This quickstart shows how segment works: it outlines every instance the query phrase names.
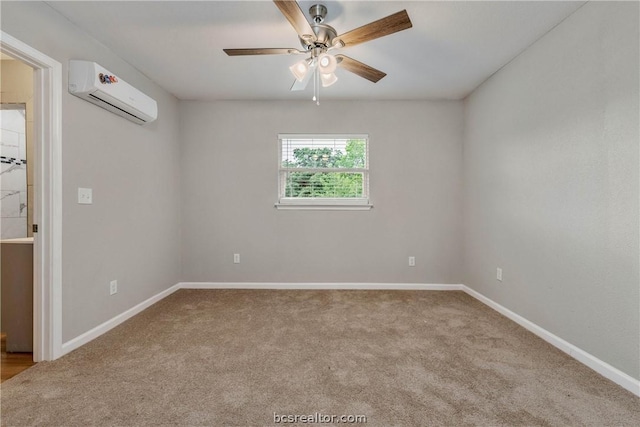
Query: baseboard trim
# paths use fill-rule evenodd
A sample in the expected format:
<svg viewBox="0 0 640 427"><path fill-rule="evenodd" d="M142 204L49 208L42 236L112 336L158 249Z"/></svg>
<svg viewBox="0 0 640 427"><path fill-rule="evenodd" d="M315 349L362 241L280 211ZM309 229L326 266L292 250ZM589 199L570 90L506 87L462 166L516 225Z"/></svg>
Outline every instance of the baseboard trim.
<svg viewBox="0 0 640 427"><path fill-rule="evenodd" d="M463 290L464 286L460 284L421 284L407 283L401 284L379 283L268 283L246 282L180 282L99 325L88 331L62 344L60 357L78 348L105 333L159 301L180 289L279 289L302 290L308 289L323 290L339 289L348 290L423 290L440 291Z"/></svg>
<svg viewBox="0 0 640 427"><path fill-rule="evenodd" d="M442 291L463 290L464 286L460 284L435 284L401 283L396 284L388 283L285 283L231 282L183 282L178 284L182 289L279 289L302 290L421 290Z"/></svg>
<svg viewBox="0 0 640 427"><path fill-rule="evenodd" d="M634 378L585 351L510 310L467 286L463 286L463 290L468 294L516 323L523 327L588 367L634 394L640 397L640 381Z"/></svg>
<svg viewBox="0 0 640 427"><path fill-rule="evenodd" d="M640 381L623 372L512 311L465 285L460 284L380 283L268 283L246 282L180 282L131 308L96 327L62 344L62 355L69 353L112 329L152 305L180 289L268 289L315 290L417 290L440 291L463 291L536 335L598 373L636 395L640 397Z"/></svg>
<svg viewBox="0 0 640 427"><path fill-rule="evenodd" d="M180 289L180 284L177 284L153 296L131 308L88 331L62 344L62 356L78 348L105 333L159 301Z"/></svg>

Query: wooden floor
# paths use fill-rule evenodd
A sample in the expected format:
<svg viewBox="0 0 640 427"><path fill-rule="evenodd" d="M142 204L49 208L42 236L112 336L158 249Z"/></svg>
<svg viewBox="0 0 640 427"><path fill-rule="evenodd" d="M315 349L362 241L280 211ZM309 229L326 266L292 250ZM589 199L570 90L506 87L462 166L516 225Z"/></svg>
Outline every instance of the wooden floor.
<svg viewBox="0 0 640 427"><path fill-rule="evenodd" d="M1 383L34 365L32 353L6 353L6 334L0 334L1 342L1 364L0 369Z"/></svg>

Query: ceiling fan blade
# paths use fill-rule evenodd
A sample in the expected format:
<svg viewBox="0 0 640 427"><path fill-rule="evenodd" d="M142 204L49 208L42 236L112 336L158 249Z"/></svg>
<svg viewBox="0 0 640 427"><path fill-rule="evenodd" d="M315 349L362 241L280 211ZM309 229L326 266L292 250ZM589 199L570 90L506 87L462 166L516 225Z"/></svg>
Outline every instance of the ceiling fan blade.
<svg viewBox="0 0 640 427"><path fill-rule="evenodd" d="M306 41L314 41L317 39L314 32L301 9L296 1L288 0L273 0L276 5L294 28L301 38Z"/></svg>
<svg viewBox="0 0 640 427"><path fill-rule="evenodd" d="M304 53L297 49L291 48L244 48L240 49L224 49L222 50L230 56L257 55L285 54L295 54Z"/></svg>
<svg viewBox="0 0 640 427"><path fill-rule="evenodd" d="M312 77L316 74L315 73L316 64L312 64L302 81L300 81L296 79L295 80L290 90L291 91L300 91L304 90L307 86Z"/></svg>
<svg viewBox="0 0 640 427"><path fill-rule="evenodd" d="M335 45L338 39L342 42L345 47L354 45L392 34L412 27L412 23L405 9L401 11L365 25L338 36L333 40L332 44Z"/></svg>
<svg viewBox="0 0 640 427"><path fill-rule="evenodd" d="M381 79L387 75L383 72L351 58L343 55L335 55L337 61L339 66L370 81L374 83L378 82Z"/></svg>

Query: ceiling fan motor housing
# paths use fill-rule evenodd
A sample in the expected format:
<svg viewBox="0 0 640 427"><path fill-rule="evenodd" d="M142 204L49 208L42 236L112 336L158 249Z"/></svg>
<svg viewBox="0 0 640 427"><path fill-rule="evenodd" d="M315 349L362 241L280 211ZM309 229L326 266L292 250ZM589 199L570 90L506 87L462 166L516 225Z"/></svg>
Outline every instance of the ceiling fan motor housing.
<svg viewBox="0 0 640 427"><path fill-rule="evenodd" d="M315 48L319 48L326 49L330 47L333 39L337 37L337 33L335 29L329 25L319 24L314 24L311 26L316 36L316 40L314 41L306 40L300 37L300 41L303 47L307 50L311 50Z"/></svg>

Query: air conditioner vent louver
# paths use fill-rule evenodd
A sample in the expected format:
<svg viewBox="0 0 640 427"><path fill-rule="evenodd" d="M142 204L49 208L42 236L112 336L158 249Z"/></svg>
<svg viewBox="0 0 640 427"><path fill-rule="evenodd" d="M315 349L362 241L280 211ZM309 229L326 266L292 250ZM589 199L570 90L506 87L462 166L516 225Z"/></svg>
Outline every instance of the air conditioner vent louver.
<svg viewBox="0 0 640 427"><path fill-rule="evenodd" d="M139 120L145 123L147 121L118 107L96 96L92 94L89 94L92 98L98 101L106 104L121 111L123 113L131 116L137 120Z"/></svg>

